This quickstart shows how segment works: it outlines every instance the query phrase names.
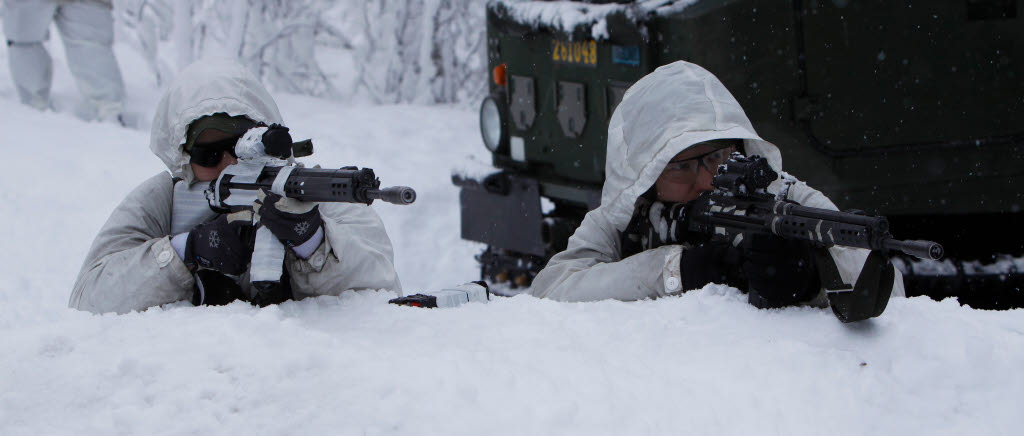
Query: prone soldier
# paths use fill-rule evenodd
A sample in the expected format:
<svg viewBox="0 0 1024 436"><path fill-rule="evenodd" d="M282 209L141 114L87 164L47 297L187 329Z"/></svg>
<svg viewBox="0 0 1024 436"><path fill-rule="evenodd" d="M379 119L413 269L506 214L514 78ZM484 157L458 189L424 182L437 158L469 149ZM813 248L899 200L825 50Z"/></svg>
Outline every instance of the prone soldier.
<svg viewBox="0 0 1024 436"><path fill-rule="evenodd" d="M788 203L835 211L836 207L825 195L783 172L780 149L759 137L737 101L713 74L694 64L681 61L661 67L634 84L627 92L610 120L604 182L600 207L588 213L563 252L556 254L536 277L530 291L535 296L563 301L634 300L674 295L712 283L728 284L747 292L750 303L762 308L804 304L825 307L831 302L838 318L846 323L880 315L891 295L904 296L902 279L883 251L823 244L766 234L754 234L742 240L706 237L671 218L676 205L690 206L713 188L714 173L736 151L763 157L772 170L783 175L767 184L767 192Z"/></svg>
<svg viewBox="0 0 1024 436"><path fill-rule="evenodd" d="M290 198L281 189L260 190L250 207L217 213L211 209L204 192L229 168L239 163L235 148L242 136L262 125L281 134L281 116L273 99L254 76L234 60L205 58L182 71L160 101L152 125L150 148L167 166L169 171L157 174L132 191L113 212L91 245L70 297L68 306L97 313L112 312L122 313L183 300L199 304L222 304L238 298L264 304L319 295L336 295L348 289L386 289L401 293L401 286L393 265L393 248L379 216L364 203L319 203ZM259 229L253 225L256 212L260 226L285 246L280 284L272 294L259 294L250 281L248 268Z"/></svg>

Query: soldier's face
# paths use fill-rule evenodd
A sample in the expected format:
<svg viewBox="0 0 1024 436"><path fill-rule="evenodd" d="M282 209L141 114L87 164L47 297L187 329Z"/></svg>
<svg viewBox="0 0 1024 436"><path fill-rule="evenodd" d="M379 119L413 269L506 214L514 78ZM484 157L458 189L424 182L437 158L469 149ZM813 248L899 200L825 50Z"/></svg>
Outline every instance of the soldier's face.
<svg viewBox="0 0 1024 436"><path fill-rule="evenodd" d="M655 188L658 200L663 202L684 203L694 200L702 193L713 189L713 173L721 163L724 163L736 147L719 148L704 144L697 144L673 157L655 182Z"/></svg>
<svg viewBox="0 0 1024 436"><path fill-rule="evenodd" d="M237 159L232 156L229 152L223 150L220 162L214 167L204 167L193 163L189 163L197 180L202 181L211 181L217 179L222 171L228 166L237 163ZM213 129L206 129L196 138L195 145L201 145L208 144L231 138L232 135Z"/></svg>

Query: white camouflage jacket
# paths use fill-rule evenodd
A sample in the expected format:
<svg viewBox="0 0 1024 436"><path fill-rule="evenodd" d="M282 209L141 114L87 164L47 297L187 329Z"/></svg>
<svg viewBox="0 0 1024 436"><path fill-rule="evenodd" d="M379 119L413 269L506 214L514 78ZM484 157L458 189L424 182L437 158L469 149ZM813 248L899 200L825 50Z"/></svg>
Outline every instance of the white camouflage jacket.
<svg viewBox="0 0 1024 436"><path fill-rule="evenodd" d="M192 298L194 279L170 244L174 178L189 184L195 182L189 163L189 157L182 150L188 124L203 116L223 111L231 116L242 115L268 124L283 123L276 104L256 78L237 62L225 59L209 59L200 61L182 71L166 92L157 109L152 127L150 148L171 170L157 174L132 191L113 212L94 240L70 296L69 307L96 313L114 312L123 313ZM319 295L335 295L349 289L387 289L401 293L401 286L394 268L392 245L380 219L373 209L365 205L322 203L320 207L325 233L324 241L308 259L303 260L288 250L286 264L295 298Z"/></svg>
<svg viewBox="0 0 1024 436"><path fill-rule="evenodd" d="M633 216L636 199L650 188L670 159L694 144L713 139L742 138L747 155L763 155L775 170L782 174L781 154L776 146L759 137L736 100L716 77L699 66L681 61L660 68L640 80L629 89L614 113L609 125L606 163L601 205L587 214L581 225L570 239L566 250L554 256L533 282L530 292L538 297L564 301L590 301L606 299L635 300L660 297L686 291L680 287L680 257L684 246L670 245L644 251L623 259L620 250L620 235ZM767 188L774 194L785 191L788 199L807 206L836 210L835 205L820 192L789 176L788 184L780 178ZM857 283L869 250L832 247L828 250L844 283L852 285ZM902 278L897 270L891 295L904 296ZM827 304L823 290L812 304Z"/></svg>

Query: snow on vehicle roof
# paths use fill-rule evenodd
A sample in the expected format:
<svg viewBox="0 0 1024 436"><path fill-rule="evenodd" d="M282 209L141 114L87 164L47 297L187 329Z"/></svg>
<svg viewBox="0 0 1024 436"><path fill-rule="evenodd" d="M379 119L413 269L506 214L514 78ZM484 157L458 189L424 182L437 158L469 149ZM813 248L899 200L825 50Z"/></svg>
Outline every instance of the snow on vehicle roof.
<svg viewBox="0 0 1024 436"><path fill-rule="evenodd" d="M506 16L518 23L529 26L535 29L548 28L564 32L571 35L576 29L589 27L593 38L599 40L608 39L606 18L611 15L621 13L635 20L646 16L675 13L696 2L698 0L640 0L629 3L594 4L574 1L495 0L491 0L487 6L492 10L503 11Z"/></svg>

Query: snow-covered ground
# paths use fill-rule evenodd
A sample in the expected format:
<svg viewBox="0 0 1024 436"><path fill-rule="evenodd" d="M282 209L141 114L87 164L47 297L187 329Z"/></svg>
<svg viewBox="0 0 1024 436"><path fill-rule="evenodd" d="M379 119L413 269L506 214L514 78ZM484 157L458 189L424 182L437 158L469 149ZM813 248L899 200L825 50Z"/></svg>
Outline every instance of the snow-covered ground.
<svg viewBox="0 0 1024 436"><path fill-rule="evenodd" d="M882 318L844 326L828 311L802 308L755 310L736 290L712 285L676 298L629 303L561 304L520 295L443 311L388 306L389 292L350 293L258 309L245 304L197 308L182 304L125 315L94 315L65 308L67 297L92 238L114 206L139 182L165 168L148 150L148 121L160 93L138 57L121 45L117 52L128 83L129 108L141 115L139 129L79 121L70 113L78 97L58 44L49 44L55 60L55 112L40 113L18 105L0 47L0 142L6 166L0 173L0 356L0 435L101 434L312 434L654 434L1011 435L1024 427L1019 401L1024 394L1024 311L986 312L921 298L892 300ZM459 240L458 198L449 176L453 170L477 171L489 161L478 139L476 115L473 109L417 106L373 106L277 94L280 110L297 138L313 137L318 152L308 161L326 166L355 165L373 167L384 183L415 186L420 198L410 207L376 204L394 242L398 272L408 293L461 283L478 277L472 257L481 247Z"/></svg>

